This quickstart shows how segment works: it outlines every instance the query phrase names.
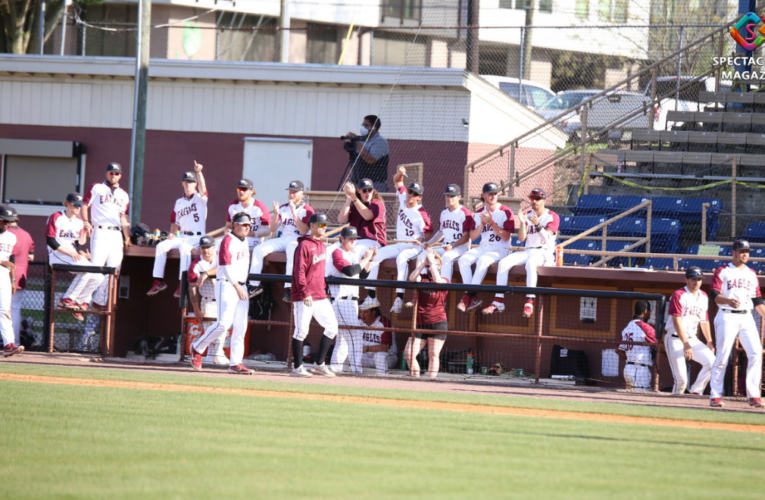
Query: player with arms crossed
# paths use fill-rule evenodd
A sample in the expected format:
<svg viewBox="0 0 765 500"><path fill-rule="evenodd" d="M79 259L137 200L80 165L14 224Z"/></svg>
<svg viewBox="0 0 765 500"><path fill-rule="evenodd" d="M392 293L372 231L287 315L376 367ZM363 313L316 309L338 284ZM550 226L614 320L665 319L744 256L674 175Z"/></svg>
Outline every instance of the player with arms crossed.
<svg viewBox="0 0 765 500"><path fill-rule="evenodd" d="M314 209L303 201L304 185L300 180L290 182L288 189L289 203L279 206L275 200L273 205L276 216L270 221L270 231L275 234L278 230L281 236L269 240L255 247L250 268L250 274L260 274L263 268L265 257L273 252L286 252L286 275L293 275L294 256L298 243L298 238L308 233L310 216L314 214ZM255 297L264 291L259 281L250 281L248 288L249 298ZM285 283L285 292L283 300L288 303L292 301L291 294L291 283Z"/></svg>
<svg viewBox="0 0 765 500"><path fill-rule="evenodd" d="M81 255L76 245L82 246L86 244L88 234L92 231L92 226L81 219L79 214L83 205L83 197L78 193L69 193L64 203L65 210L51 215L48 219L45 232L48 249L49 265L58 264L89 266L93 265L90 261ZM78 312L87 310L94 293L103 282L106 276L99 273L77 273L63 297L57 306L73 311L73 316L79 321L84 321L84 316Z"/></svg>
<svg viewBox="0 0 765 500"><path fill-rule="evenodd" d="M199 238L206 233L206 224L208 197L205 180L202 172L203 166L194 161L195 172L185 172L182 178L183 196L176 200L170 219L171 227L167 239L156 246L154 267L153 271L154 283L146 295L153 296L166 289L167 285L164 280L164 275L168 252L173 249L178 249L180 254L179 277L179 284L174 296L179 298L181 286L180 278L184 270L188 269L192 250L198 249Z"/></svg>
<svg viewBox="0 0 765 500"><path fill-rule="evenodd" d="M332 342L338 332L338 323L332 306L325 292L326 288L325 272L326 258L326 247L322 241L328 220L324 213L315 213L310 216L310 234L299 238L295 256L295 270L292 277L295 304L293 311L295 326L292 343L294 366L291 376L310 377L311 373L302 364L303 343L309 332L312 317L324 328L319 347L319 357L313 368L315 372L328 377L336 376L324 362Z"/></svg>
<svg viewBox="0 0 765 500"><path fill-rule="evenodd" d="M387 246L379 251L372 263L369 279L374 280L378 279L380 263L385 260L395 258L397 269L397 280L402 282L406 279L409 261L415 258L420 253L422 244L432 231L430 216L421 204L424 189L422 185L416 182L412 183L407 190L403 182L406 170L404 166L400 166L394 177L394 182L398 192L399 208L397 223L397 243ZM368 286L369 294L359 308L368 309L380 306L375 289ZM396 293L396 298L391 309L392 313L400 313L403 309L404 288L397 288Z"/></svg>
<svg viewBox="0 0 765 500"><path fill-rule="evenodd" d="M211 327L217 317L217 305L215 297L215 288L218 262L215 239L206 235L199 239L200 255L192 261L188 270L189 298L193 308L196 320L203 325L204 332ZM223 350L224 337L220 337L212 342L207 349L207 354L203 361L211 364L228 365L229 361Z"/></svg>
<svg viewBox="0 0 765 500"><path fill-rule="evenodd" d="M511 236L515 229L514 215L511 209L500 204L498 200L499 187L494 183L486 183L482 189L482 197L484 205L480 210L474 213L475 227L470 233L470 240L474 242L480 235L481 239L479 247L471 249L459 258L458 262L463 283L470 284L481 284L491 265L506 256L511 245ZM475 292L468 292L463 297L457 307L459 311L464 312L478 308L482 303ZM475 273L471 270L474 263L476 266Z"/></svg>
<svg viewBox="0 0 765 500"><path fill-rule="evenodd" d="M674 380L673 394L684 394L688 383L688 377L686 361L696 361L703 366L690 392L695 395L702 395L710 379L712 365L715 359L708 317L708 297L701 289L703 273L699 267L694 266L687 269L685 273L686 286L674 292L670 299L668 316L665 328L664 343ZM697 336L700 325L706 341L702 343Z"/></svg>
<svg viewBox="0 0 765 500"><path fill-rule="evenodd" d="M535 188L529 195L532 209L525 213L522 209L518 215L519 224L518 229L518 239L525 243L525 252L514 252L499 261L497 273L497 286L507 286L510 270L515 266L525 264L526 272L526 287L536 287L538 278L537 270L539 266L555 265L555 256L556 236L560 223L560 218L557 213L545 208L546 193L541 189ZM483 314L490 314L504 311L504 294L497 293L493 302L483 310ZM522 315L527 318L532 317L535 294L528 294Z"/></svg>
<svg viewBox="0 0 765 500"><path fill-rule="evenodd" d="M123 257L123 248L131 247L130 230L130 225L127 215L129 207L129 194L118 185L122 175L121 166L117 163L110 163L106 169L106 178L104 182L92 185L85 194L81 216L85 223L89 222L93 228L93 232L91 236L91 261L93 265L120 268ZM108 280L104 281L93 296L93 304L100 309L106 305ZM97 316L92 316L93 321L97 321Z"/></svg>
<svg viewBox="0 0 765 500"><path fill-rule="evenodd" d="M723 407L722 395L726 366L737 337L747 354L748 364L746 378L746 388L748 403L755 408L764 408L760 395L760 386L762 371L762 345L752 312L753 307L761 317L765 317L765 302L762 297L756 272L745 264L749 258L750 246L748 241L740 239L733 242L733 261L717 269L714 274L709 292L719 309L715 317L716 357L712 368L710 388L710 406L715 407Z"/></svg>
<svg viewBox="0 0 765 500"><path fill-rule="evenodd" d="M361 357L363 345L361 331L351 327L358 323L358 298L359 290L358 286L346 285L329 285L330 293L334 300L332 304L337 319L341 327L331 359L331 366L334 371L341 371L350 351L351 358L350 367L352 372L362 373ZM367 248L361 260L355 251L358 235L356 228L349 226L342 229L340 237L340 247L331 252L331 262L325 275L343 278L358 279L360 276L363 280L368 276L372 258L377 254L377 248Z"/></svg>
<svg viewBox="0 0 765 500"><path fill-rule="evenodd" d="M247 330L249 298L245 287L250 259L247 237L252 227L251 218L245 213L240 213L233 217L234 230L222 239L220 246L215 291L215 299L218 306L217 319L190 348L192 368L200 372L202 368L202 353L214 341L223 337L233 327L230 343L230 361L228 373L249 375L254 372L242 364L244 353L244 338Z"/></svg>
<svg viewBox="0 0 765 500"><path fill-rule="evenodd" d="M442 276L451 281L453 274L453 263L469 250L470 232L474 229L475 221L471 212L461 204L461 188L455 184L449 184L445 191L446 208L441 212L438 230L425 245L425 249L432 247L443 239L443 246L432 249L442 257ZM417 265L426 259L426 254L424 250L419 254Z"/></svg>
<svg viewBox="0 0 765 500"><path fill-rule="evenodd" d="M255 190L252 181L248 179L240 179L237 184L237 199L230 203L227 210L226 223L226 235L233 229L232 217L238 213L247 213L250 217L253 224L252 229L248 237L248 242L251 253L260 242L260 238L271 234L270 223L271 225L271 216L266 205L254 198Z"/></svg>
<svg viewBox="0 0 765 500"><path fill-rule="evenodd" d="M24 347L15 343L15 336L11 316L11 307L12 297L16 291L15 267L13 254L13 250L16 244L16 235L7 229L10 223L15 222L15 214L4 206L0 206L0 335L4 344L3 357L9 357L24 351Z"/></svg>
<svg viewBox="0 0 765 500"><path fill-rule="evenodd" d="M616 352L619 357L626 360L623 374L628 388L640 391L650 391L652 376L651 369L653 361L651 351L652 347L632 344L624 344L619 346ZM635 303L634 316L622 332L622 341L633 342L644 342L652 344L657 344L655 329L646 322L651 316L651 307L649 301L639 300Z"/></svg>

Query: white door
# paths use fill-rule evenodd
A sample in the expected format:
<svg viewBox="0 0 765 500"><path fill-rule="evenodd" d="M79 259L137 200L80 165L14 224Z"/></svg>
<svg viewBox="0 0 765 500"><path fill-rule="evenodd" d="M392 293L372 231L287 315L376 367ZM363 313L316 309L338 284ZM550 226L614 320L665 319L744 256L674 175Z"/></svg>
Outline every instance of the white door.
<svg viewBox="0 0 765 500"><path fill-rule="evenodd" d="M271 211L273 200L282 204L287 202L286 188L292 180L299 180L303 182L306 190L310 190L312 171L312 140L306 139L274 138L263 138L245 137L243 177L253 181L256 192L256 198L265 204Z"/></svg>

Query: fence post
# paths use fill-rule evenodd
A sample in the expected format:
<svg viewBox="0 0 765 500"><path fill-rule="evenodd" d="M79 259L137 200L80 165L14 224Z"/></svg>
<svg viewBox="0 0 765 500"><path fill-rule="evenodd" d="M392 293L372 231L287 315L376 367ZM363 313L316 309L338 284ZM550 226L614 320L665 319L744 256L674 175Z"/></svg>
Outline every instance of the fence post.
<svg viewBox="0 0 765 500"><path fill-rule="evenodd" d="M736 217L737 209L736 211L737 199L737 167L736 156L734 155L732 159L732 171L731 194L731 211L732 215L731 224L731 236L735 241L736 235Z"/></svg>
<svg viewBox="0 0 765 500"><path fill-rule="evenodd" d="M650 245L651 239L652 217L652 200L649 200L650 202L648 206L646 224L646 234L647 238L646 249L646 254L649 254L651 251Z"/></svg>
<svg viewBox="0 0 765 500"><path fill-rule="evenodd" d="M418 291L415 290L413 301L412 313L411 328L411 334L409 343L410 347L410 361L416 361L417 353L414 352L414 348L416 337L415 330L417 326ZM414 377L419 377L421 373L414 373L413 362L409 362L409 367L410 375ZM407 354L404 352L404 356Z"/></svg>
<svg viewBox="0 0 765 500"><path fill-rule="evenodd" d="M654 67L651 71L651 116L648 121L649 123L649 130L654 130L655 126L656 109L656 105L655 101L656 97L656 91L658 71L658 67Z"/></svg>
<svg viewBox="0 0 765 500"><path fill-rule="evenodd" d="M706 239L707 227L707 211L710 206L709 202L702 204L702 213L701 236L701 243L706 245L707 241Z"/></svg>
<svg viewBox="0 0 765 500"><path fill-rule="evenodd" d="M185 357L187 330L187 304L186 295L184 292L187 288L188 284L187 277L187 272L183 272L181 279L182 284L181 287L182 292L181 301L182 306L181 311L181 336L179 346L179 362L183 362Z"/></svg>
<svg viewBox="0 0 765 500"><path fill-rule="evenodd" d="M536 331L538 339L537 340L537 344L535 364L535 384L539 384L541 365L542 343L543 325L544 303L544 296L538 296L537 299L538 306L537 311L537 318Z"/></svg>
<svg viewBox="0 0 765 500"><path fill-rule="evenodd" d="M43 328L43 332L50 332L50 326L52 318L51 310L53 309L52 304L52 299L56 297L51 292L51 269L46 259L43 265L44 269L43 273L44 293L44 304L43 308L44 312ZM47 342L49 335L43 335L43 342Z"/></svg>
<svg viewBox="0 0 765 500"><path fill-rule="evenodd" d="M582 107L581 117L580 142L581 146L580 155L580 171L583 175L586 167L586 146L588 133L587 132L588 115L587 104Z"/></svg>
<svg viewBox="0 0 765 500"><path fill-rule="evenodd" d="M509 180L511 188L510 197L514 196L514 189L512 186L512 182L516 175L515 170L515 152L516 154L515 148L516 148L515 144L511 144L510 148L509 163Z"/></svg>
<svg viewBox="0 0 765 500"><path fill-rule="evenodd" d="M52 354L54 349L55 327L55 322L54 311L55 307L56 279L56 271L51 268L51 287L49 310L49 318L48 343L49 341L48 349L48 353Z"/></svg>
<svg viewBox="0 0 765 500"><path fill-rule="evenodd" d="M288 336L287 343L288 341L287 358L287 367L289 370L293 369L293 365L292 358L293 355L292 350L292 337L294 329L294 325L293 320L294 316L294 303L291 302L290 305L289 322L288 331Z"/></svg>
<svg viewBox="0 0 765 500"><path fill-rule="evenodd" d="M719 32L719 40L717 53L718 61L722 58L724 44L724 40L727 34L723 32ZM723 66L719 65L715 73L716 76L715 81L715 92L720 92L720 82L722 67Z"/></svg>

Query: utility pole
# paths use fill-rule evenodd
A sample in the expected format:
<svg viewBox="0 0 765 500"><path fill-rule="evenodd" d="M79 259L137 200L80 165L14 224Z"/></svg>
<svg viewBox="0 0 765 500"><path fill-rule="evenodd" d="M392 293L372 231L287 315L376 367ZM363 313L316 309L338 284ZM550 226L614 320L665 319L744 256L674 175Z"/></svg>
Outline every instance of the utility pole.
<svg viewBox="0 0 765 500"><path fill-rule="evenodd" d="M132 134L130 194L130 220L133 225L140 222L143 185L146 121L149 60L150 52L151 8L151 0L139 0L138 24L136 54L135 93L134 100L134 113Z"/></svg>
<svg viewBox="0 0 765 500"><path fill-rule="evenodd" d="M45 0L40 2L40 14L38 30L39 30L39 55L44 55L44 44L45 24L46 8L46 4Z"/></svg>
<svg viewBox="0 0 765 500"><path fill-rule="evenodd" d="M61 36L61 40L60 55L63 56L65 55L66 38L67 11L68 7L72 2L72 0L65 0L64 6L64 10L62 15Z"/></svg>
<svg viewBox="0 0 765 500"><path fill-rule="evenodd" d="M532 29L535 6L535 0L526 0L525 10L526 8L525 25L523 32L521 61L522 69L521 79L530 79L530 70L532 54Z"/></svg>
<svg viewBox="0 0 765 500"><path fill-rule="evenodd" d="M479 34L478 32L479 22L480 0L467 0L467 23L468 27L466 39L466 70L475 74L479 74Z"/></svg>
<svg viewBox="0 0 765 500"><path fill-rule="evenodd" d="M281 0L280 19L280 31L279 54L279 61L283 63L289 63L289 49L290 23L289 4L290 0Z"/></svg>

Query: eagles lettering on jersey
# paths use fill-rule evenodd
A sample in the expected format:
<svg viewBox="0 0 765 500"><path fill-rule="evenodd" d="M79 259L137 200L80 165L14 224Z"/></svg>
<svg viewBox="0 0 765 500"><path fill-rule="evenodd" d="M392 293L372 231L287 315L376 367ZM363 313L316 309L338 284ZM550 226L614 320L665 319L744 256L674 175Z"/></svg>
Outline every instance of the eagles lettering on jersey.
<svg viewBox="0 0 765 500"><path fill-rule="evenodd" d="M289 236L300 237L302 235L298 229L292 214L289 204L284 204L280 206L279 211L280 226L281 236ZM314 212L314 208L304 203L302 203L296 207L296 213L298 217L303 223L308 224L310 217Z"/></svg>
<svg viewBox="0 0 765 500"><path fill-rule="evenodd" d="M445 245L452 244L459 240L465 234L470 232L474 227L474 223L473 214L464 207L460 206L453 211L447 208L442 211L439 223L439 230L443 233L444 237L443 241Z"/></svg>
<svg viewBox="0 0 765 500"><path fill-rule="evenodd" d="M411 208L406 206L407 194L407 190L402 185L399 189L399 209L397 225L397 239L402 240L413 240L423 238L425 233L430 233L432 229L430 217L426 210L420 205Z"/></svg>
<svg viewBox="0 0 765 500"><path fill-rule="evenodd" d="M63 211L52 214L47 220L45 237L55 238L59 245L69 247L74 247L74 241L79 239L82 233L84 226L83 220L78 216L70 219Z"/></svg>
<svg viewBox="0 0 765 500"><path fill-rule="evenodd" d="M179 220L188 215L195 214L195 221L199 221L197 206L195 202L189 206L187 206L178 211L174 211L175 216L173 218L172 222Z"/></svg>
<svg viewBox="0 0 765 500"><path fill-rule="evenodd" d="M85 194L84 199L84 203L91 207L90 214L90 221L95 226L102 224L106 224L119 226L121 216L127 214L129 206L129 195L119 185L113 188L105 182L93 184Z"/></svg>

